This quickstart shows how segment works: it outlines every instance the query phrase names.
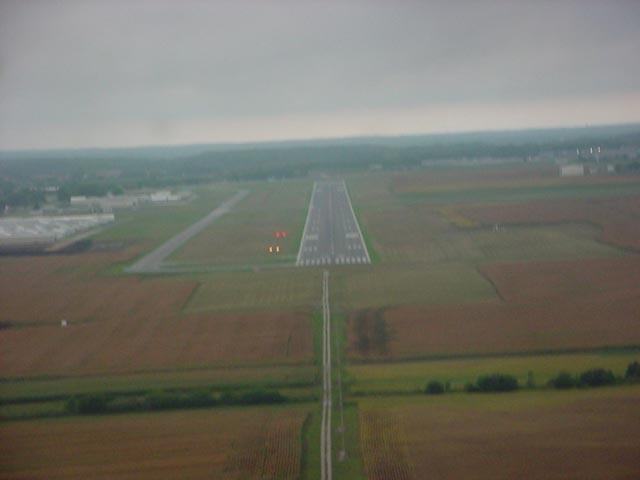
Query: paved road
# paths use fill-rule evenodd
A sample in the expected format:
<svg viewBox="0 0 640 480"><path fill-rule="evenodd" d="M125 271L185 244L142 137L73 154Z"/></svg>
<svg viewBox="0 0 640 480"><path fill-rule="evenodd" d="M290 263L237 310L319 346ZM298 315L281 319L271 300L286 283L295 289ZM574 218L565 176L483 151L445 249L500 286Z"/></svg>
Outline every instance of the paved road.
<svg viewBox="0 0 640 480"><path fill-rule="evenodd" d="M343 181L322 181L315 182L296 266L336 265L345 264L365 264L370 263L370 258L354 213L346 186Z"/></svg>
<svg viewBox="0 0 640 480"><path fill-rule="evenodd" d="M190 226L148 254L143 257L125 271L132 273L157 273L162 271L162 263L168 256L185 243L208 227L215 220L229 211L232 207L249 193L248 190L241 190L223 203L203 218Z"/></svg>
<svg viewBox="0 0 640 480"><path fill-rule="evenodd" d="M331 418L332 414L332 391L331 368L331 324L329 298L329 273L326 269L323 273L323 297L322 301L323 309L323 390L322 413L321 440L321 480L332 480L332 422Z"/></svg>

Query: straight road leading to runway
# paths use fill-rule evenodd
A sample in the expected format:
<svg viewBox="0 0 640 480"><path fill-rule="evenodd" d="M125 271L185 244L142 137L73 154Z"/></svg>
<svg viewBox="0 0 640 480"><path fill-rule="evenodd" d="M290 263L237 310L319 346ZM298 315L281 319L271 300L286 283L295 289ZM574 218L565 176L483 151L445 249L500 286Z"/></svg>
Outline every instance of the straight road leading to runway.
<svg viewBox="0 0 640 480"><path fill-rule="evenodd" d="M370 264L370 258L354 213L346 186L344 181L317 181L314 186L302 240L296 264L298 266L338 265L343 264Z"/></svg>

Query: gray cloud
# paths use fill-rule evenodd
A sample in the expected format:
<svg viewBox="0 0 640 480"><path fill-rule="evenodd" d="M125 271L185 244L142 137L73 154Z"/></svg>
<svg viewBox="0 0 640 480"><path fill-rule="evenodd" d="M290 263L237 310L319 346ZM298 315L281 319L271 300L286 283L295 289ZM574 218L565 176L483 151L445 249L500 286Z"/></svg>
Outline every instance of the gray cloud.
<svg viewBox="0 0 640 480"><path fill-rule="evenodd" d="M0 5L0 148L58 145L84 145L87 139L104 144L224 140L218 131L207 135L205 125L246 124L243 132L221 128L229 138L261 138L260 119L268 124L296 116L344 125L344 135L362 131L362 123L349 127L348 119L368 114L372 123L392 110L399 120L403 111L461 109L482 104L504 107L582 101L602 101L609 97L639 100L640 3L634 1L450 2L322 2L88 1L4 1ZM187 135L167 136L167 131L184 131L184 125L200 125L202 139ZM121 134L125 125L143 125L139 140ZM612 109L606 117L586 119L591 123L616 120ZM308 135L322 135L322 128L314 127ZM296 128L290 135L305 136L304 129ZM618 121L635 117L626 110ZM574 124L586 123L576 116ZM337 133L327 126L327 134Z"/></svg>

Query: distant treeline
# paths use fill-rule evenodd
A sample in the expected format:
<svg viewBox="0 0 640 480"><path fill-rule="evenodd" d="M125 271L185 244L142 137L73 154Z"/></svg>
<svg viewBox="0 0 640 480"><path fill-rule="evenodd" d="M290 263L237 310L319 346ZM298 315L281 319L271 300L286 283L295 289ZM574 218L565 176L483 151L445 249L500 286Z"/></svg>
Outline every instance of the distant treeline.
<svg viewBox="0 0 640 480"><path fill-rule="evenodd" d="M316 171L341 173L366 169L373 165L383 169L412 168L435 160L484 158L524 160L544 153L570 151L596 145L606 149L640 145L640 125L629 126L486 133L345 139L220 146L204 145L177 147L150 147L134 149L49 151L37 152L0 152L0 205L34 205L42 201L40 190L47 186L60 186L59 195L62 200L72 195L100 195L109 191L114 193L133 188L150 187L154 188L182 184L194 184L224 180L233 181L301 177ZM627 162L640 158L625 158Z"/></svg>
<svg viewBox="0 0 640 480"><path fill-rule="evenodd" d="M277 404L289 402L289 398L274 390L255 390L244 392L227 392L217 395L208 389L194 389L185 392L152 391L142 395L135 396L111 394L107 393L79 395L69 398L66 402L66 412L73 414L97 414L120 413L136 411L150 411L180 409L205 408L220 406Z"/></svg>
<svg viewBox="0 0 640 480"><path fill-rule="evenodd" d="M640 364L637 360L628 365L624 377L616 377L612 371L601 368L589 369L577 375L572 374L566 371L561 371L547 382L546 387L557 389L584 388L607 386L611 385L636 383L640 382ZM516 376L506 374L496 373L477 377L476 382L469 382L464 387L464 391L470 393L490 393L515 391L521 388ZM424 392L431 395L447 393L453 391L449 382L442 382L438 380L432 380L427 383ZM525 388L530 389L537 388L533 374L530 371Z"/></svg>

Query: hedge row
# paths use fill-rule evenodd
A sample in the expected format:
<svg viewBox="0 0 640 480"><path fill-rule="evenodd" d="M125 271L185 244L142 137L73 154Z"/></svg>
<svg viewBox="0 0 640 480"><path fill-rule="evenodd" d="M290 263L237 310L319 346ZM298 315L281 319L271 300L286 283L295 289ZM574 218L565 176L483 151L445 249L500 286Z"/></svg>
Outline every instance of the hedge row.
<svg viewBox="0 0 640 480"><path fill-rule="evenodd" d="M612 371L599 368L587 370L578 375L573 375L565 371L561 372L547 383L549 387L558 389L596 387L621 383L640 382L640 363L636 361L628 365L624 378L616 377ZM496 373L496 374L480 376L475 382L466 384L464 388L465 392L504 392L516 390L520 388L518 381L514 376ZM439 394L450 391L449 384L435 381L429 381L425 388L425 394ZM531 372L527 384L527 388L535 388Z"/></svg>
<svg viewBox="0 0 640 480"><path fill-rule="evenodd" d="M120 396L112 394L91 394L72 397L66 403L66 409L69 413L80 414L95 414L116 413L136 411L150 411L176 409L184 409L234 405L254 405L288 403L289 398L276 391L264 390L256 390L238 393L226 392L218 396L207 390L194 390L187 392L180 392L154 391L141 396Z"/></svg>

